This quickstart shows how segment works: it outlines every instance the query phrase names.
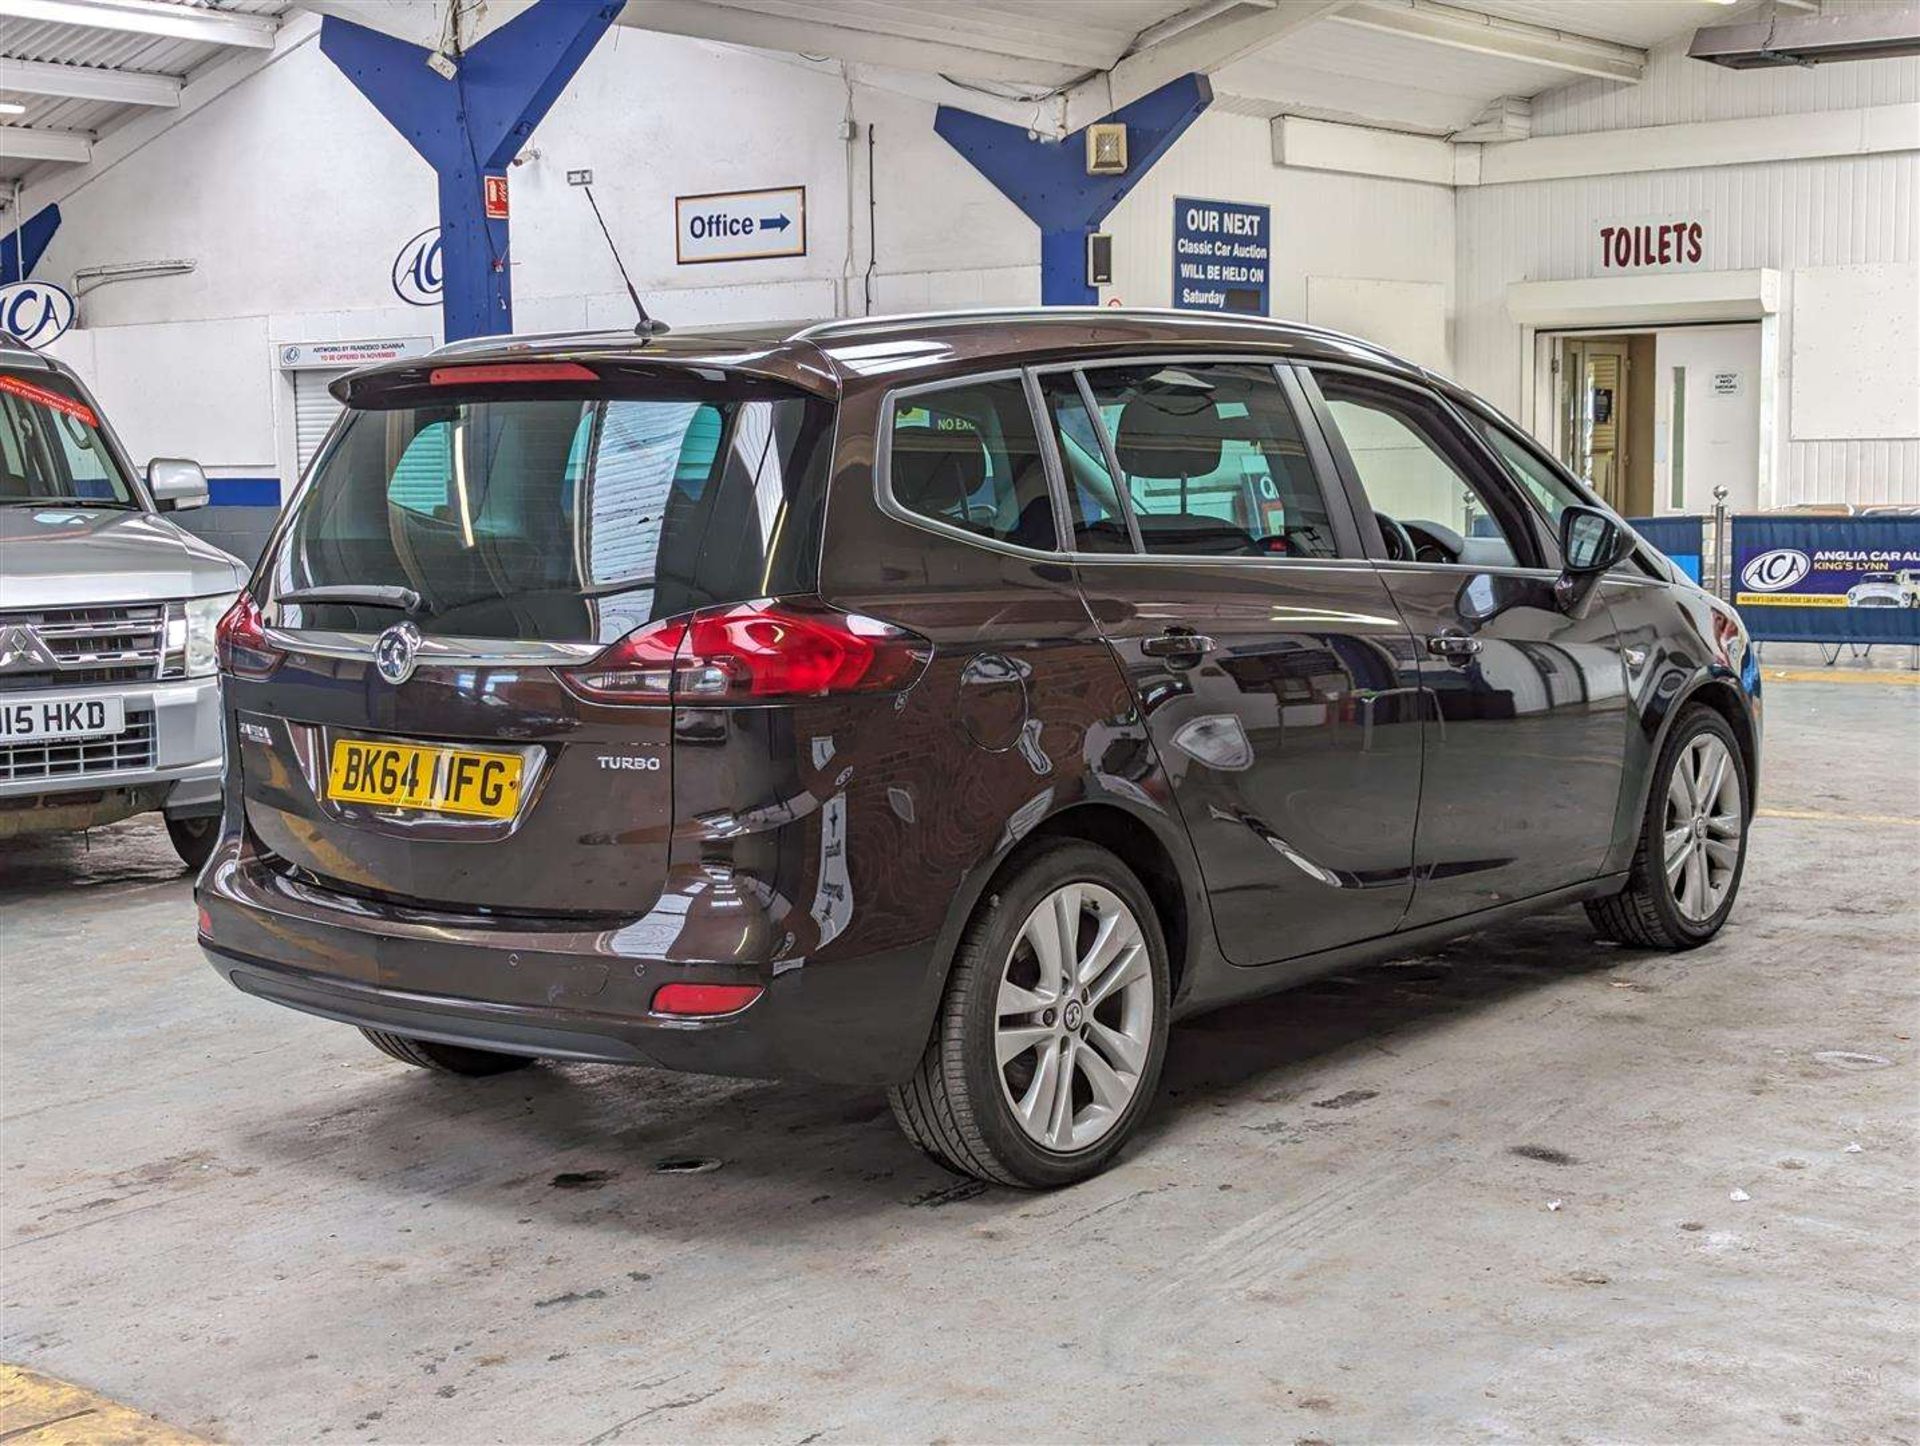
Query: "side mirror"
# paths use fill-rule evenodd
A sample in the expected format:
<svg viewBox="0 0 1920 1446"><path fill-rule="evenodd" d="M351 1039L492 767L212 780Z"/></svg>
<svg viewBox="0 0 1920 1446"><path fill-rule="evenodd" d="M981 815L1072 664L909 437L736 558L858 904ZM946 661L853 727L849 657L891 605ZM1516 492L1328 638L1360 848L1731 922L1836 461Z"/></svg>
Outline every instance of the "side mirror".
<svg viewBox="0 0 1920 1446"><path fill-rule="evenodd" d="M1562 572L1554 585L1555 602L1562 611L1573 617L1584 616L1605 573L1632 553L1634 536L1615 516L1596 508L1572 505L1562 512L1560 522L1560 544L1563 560Z"/></svg>
<svg viewBox="0 0 1920 1446"><path fill-rule="evenodd" d="M195 461L173 458L154 458L148 465L146 474L148 489L160 510L183 510L205 506L210 498L208 484L201 467Z"/></svg>

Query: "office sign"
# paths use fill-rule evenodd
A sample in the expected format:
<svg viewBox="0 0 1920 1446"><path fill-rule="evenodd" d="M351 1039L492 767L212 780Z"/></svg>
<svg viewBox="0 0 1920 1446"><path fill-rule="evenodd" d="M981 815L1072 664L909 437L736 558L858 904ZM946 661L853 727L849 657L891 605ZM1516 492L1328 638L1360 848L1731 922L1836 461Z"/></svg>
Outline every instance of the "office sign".
<svg viewBox="0 0 1920 1446"><path fill-rule="evenodd" d="M1172 304L1179 309L1261 315L1269 314L1270 238L1270 208L1259 205L1176 197L1174 201Z"/></svg>
<svg viewBox="0 0 1920 1446"><path fill-rule="evenodd" d="M676 197L676 259L681 265L805 256L807 250L805 186Z"/></svg>
<svg viewBox="0 0 1920 1446"><path fill-rule="evenodd" d="M426 336L341 341L290 342L278 344L277 355L281 369L291 371L349 369L423 355L434 348L433 338Z"/></svg>

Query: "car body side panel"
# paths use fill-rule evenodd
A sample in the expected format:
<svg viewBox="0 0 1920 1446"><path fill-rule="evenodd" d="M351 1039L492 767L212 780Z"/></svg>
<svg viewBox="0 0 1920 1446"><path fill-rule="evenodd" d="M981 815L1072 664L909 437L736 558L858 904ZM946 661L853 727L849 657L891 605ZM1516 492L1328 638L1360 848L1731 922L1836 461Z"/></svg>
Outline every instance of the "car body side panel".
<svg viewBox="0 0 1920 1446"><path fill-rule="evenodd" d="M1763 714L1760 673L1752 645L1732 608L1691 584L1667 584L1610 579L1601 594L1614 617L1626 663L1629 712L1621 795L1606 867L1625 870L1630 864L1638 839L1656 760L1669 730L1687 703L1705 688L1720 688L1722 697L1735 698L1746 720L1750 809L1758 793Z"/></svg>

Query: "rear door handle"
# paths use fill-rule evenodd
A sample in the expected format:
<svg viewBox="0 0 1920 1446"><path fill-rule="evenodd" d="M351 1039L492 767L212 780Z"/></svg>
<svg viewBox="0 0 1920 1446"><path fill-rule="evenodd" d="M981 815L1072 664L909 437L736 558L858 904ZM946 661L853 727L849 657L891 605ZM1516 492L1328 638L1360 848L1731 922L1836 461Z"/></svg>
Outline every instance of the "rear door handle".
<svg viewBox="0 0 1920 1446"><path fill-rule="evenodd" d="M1483 643L1477 638L1454 634L1431 635L1427 640L1427 650L1434 655L1451 659L1461 659L1481 652Z"/></svg>
<svg viewBox="0 0 1920 1446"><path fill-rule="evenodd" d="M1171 629L1161 634L1143 639L1140 646L1145 655L1162 658L1199 657L1214 650L1217 645L1211 637L1192 632Z"/></svg>

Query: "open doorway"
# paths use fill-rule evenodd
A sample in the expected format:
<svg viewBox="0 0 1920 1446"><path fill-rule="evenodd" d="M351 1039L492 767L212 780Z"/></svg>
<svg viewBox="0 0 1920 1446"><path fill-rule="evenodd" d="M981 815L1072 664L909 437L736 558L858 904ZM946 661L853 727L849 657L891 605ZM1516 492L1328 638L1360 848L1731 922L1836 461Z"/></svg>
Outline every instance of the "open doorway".
<svg viewBox="0 0 1920 1446"><path fill-rule="evenodd" d="M1711 512L1721 487L1732 511L1751 511L1759 506L1762 335L1758 323L1673 325L1650 329L1615 328L1540 334L1546 366L1537 414L1552 417L1552 445L1565 464L1593 487L1609 505L1629 517Z"/></svg>
<svg viewBox="0 0 1920 1446"><path fill-rule="evenodd" d="M1654 512L1655 337L1651 332L1558 337L1554 363L1557 391L1559 449L1562 462L1591 485L1608 505L1625 516L1648 516Z"/></svg>

